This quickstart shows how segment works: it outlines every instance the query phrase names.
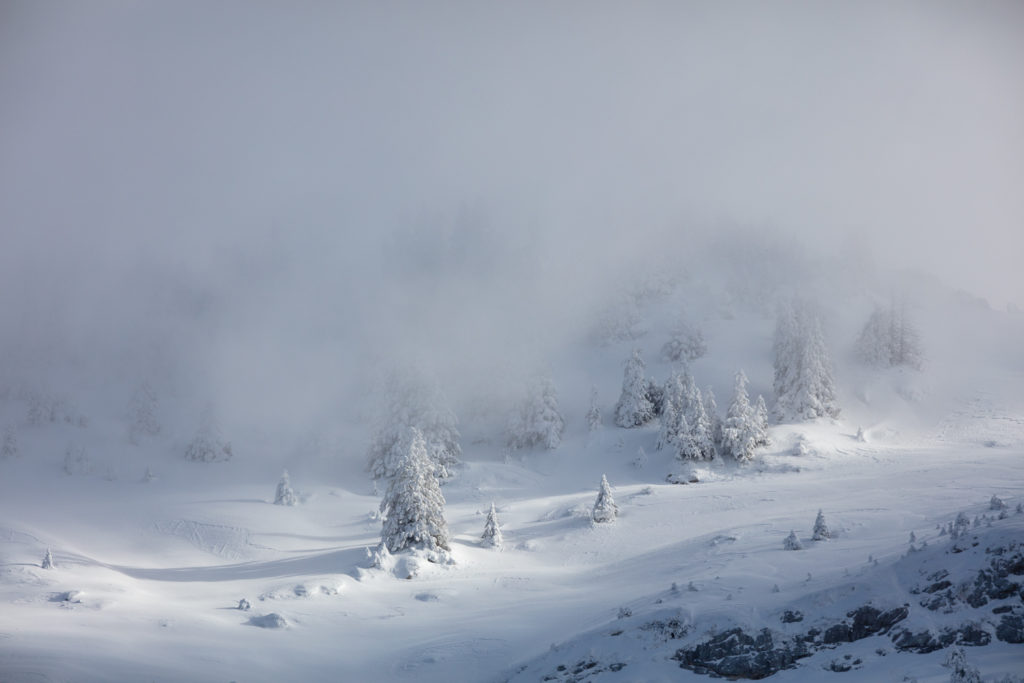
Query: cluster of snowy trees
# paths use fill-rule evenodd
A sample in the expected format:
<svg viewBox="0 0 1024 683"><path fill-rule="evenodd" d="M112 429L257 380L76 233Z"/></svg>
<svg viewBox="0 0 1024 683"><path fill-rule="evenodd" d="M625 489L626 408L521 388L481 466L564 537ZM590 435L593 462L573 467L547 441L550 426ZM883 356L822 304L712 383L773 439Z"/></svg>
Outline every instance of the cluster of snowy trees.
<svg viewBox="0 0 1024 683"><path fill-rule="evenodd" d="M919 334L915 326L909 321L904 307L891 306L887 308L875 308L862 330L856 342L855 353L862 362L878 368L887 368L897 366L907 366L920 370L923 363L923 350Z"/></svg>
<svg viewBox="0 0 1024 683"><path fill-rule="evenodd" d="M819 508L812 531L812 541L821 541L830 539L833 535L827 524L822 510ZM803 545L793 529L790 533L784 540L784 548L787 550L799 550L803 549Z"/></svg>
<svg viewBox="0 0 1024 683"><path fill-rule="evenodd" d="M780 306L774 338L774 391L775 395L774 416L780 421L807 420L825 416L837 417L840 411L837 401L830 357L824 338L820 315L812 305L802 299L796 299Z"/></svg>
<svg viewBox="0 0 1024 683"><path fill-rule="evenodd" d="M753 459L756 448L768 445L768 417L766 404L761 396L751 405L748 392L748 379L741 369L735 376L734 394L721 429L721 445L722 451L740 463L747 463Z"/></svg>
<svg viewBox="0 0 1024 683"><path fill-rule="evenodd" d="M224 440L218 421L212 407L208 406L204 411L201 420L199 429L195 436L186 448L185 456L187 460L202 462L227 461L233 456L232 444Z"/></svg>
<svg viewBox="0 0 1024 683"><path fill-rule="evenodd" d="M411 446L410 427L415 427L424 440L433 474L440 479L448 478L461 457L460 437L455 416L437 385L421 377L410 374L392 373L387 379L384 389L384 414L369 449L367 469L374 479L390 479L398 472L400 463L407 456Z"/></svg>
<svg viewBox="0 0 1024 683"><path fill-rule="evenodd" d="M553 382L548 377L538 377L531 382L526 398L518 405L509 420L507 430L507 445L513 449L527 448L539 445L547 449L554 449L559 446L565 427L565 422L559 410L557 395Z"/></svg>

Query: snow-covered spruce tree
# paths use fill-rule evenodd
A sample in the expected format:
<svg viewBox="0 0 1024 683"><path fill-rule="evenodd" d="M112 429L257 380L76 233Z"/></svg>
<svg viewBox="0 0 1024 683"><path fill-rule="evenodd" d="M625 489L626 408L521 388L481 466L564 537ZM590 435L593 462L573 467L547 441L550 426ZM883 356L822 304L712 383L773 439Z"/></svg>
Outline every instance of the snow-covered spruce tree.
<svg viewBox="0 0 1024 683"><path fill-rule="evenodd" d="M770 442L768 434L768 411L764 399L762 395L759 395L753 409L753 415L755 430L755 447L761 447L768 446Z"/></svg>
<svg viewBox="0 0 1024 683"><path fill-rule="evenodd" d="M599 429L602 423L602 418L598 398L598 392L596 387L592 387L590 399L590 405L586 415L587 422L589 431L593 432Z"/></svg>
<svg viewBox="0 0 1024 683"><path fill-rule="evenodd" d="M418 549L426 551L430 561L444 561L448 558L450 536L444 514L444 499L429 456L425 439L422 432L415 427L407 427L407 435L400 440L408 445L408 451L399 462L380 506L383 517L382 540L388 551L394 553L409 549Z"/></svg>
<svg viewBox="0 0 1024 683"><path fill-rule="evenodd" d="M662 347L660 353L663 359L670 362L687 361L692 361L702 357L706 354L707 348L702 332L684 323L678 326L670 338Z"/></svg>
<svg viewBox="0 0 1024 683"><path fill-rule="evenodd" d="M47 548L43 559L41 563L41 569L51 569L55 567L55 564L51 552L49 548Z"/></svg>
<svg viewBox="0 0 1024 683"><path fill-rule="evenodd" d="M704 406L709 425L709 431L712 441L716 448L720 446L722 442L722 419L719 413L715 395L712 386L708 385L704 393Z"/></svg>
<svg viewBox="0 0 1024 683"><path fill-rule="evenodd" d="M875 308L861 332L855 344L855 352L862 362L875 367L884 368L903 365L918 369L922 367L924 356L919 333L914 325L908 319L904 308L892 306L886 309Z"/></svg>
<svg viewBox="0 0 1024 683"><path fill-rule="evenodd" d="M793 530L791 532L784 540L784 548L787 550L799 550L803 549L803 545Z"/></svg>
<svg viewBox="0 0 1024 683"><path fill-rule="evenodd" d="M217 420L211 407L207 407L204 411L199 428L196 435L186 448L185 456L187 460L198 462L228 461L233 455L231 444L224 441Z"/></svg>
<svg viewBox="0 0 1024 683"><path fill-rule="evenodd" d="M15 430L10 424L4 428L2 440L0 444L0 458L8 458L17 456L19 452Z"/></svg>
<svg viewBox="0 0 1024 683"><path fill-rule="evenodd" d="M158 435L161 430L161 426L157 418L158 400L156 392L148 382L143 382L136 390L130 401L127 414L129 439L132 444L138 445L143 437L150 437Z"/></svg>
<svg viewBox="0 0 1024 683"><path fill-rule="evenodd" d="M274 503L276 505L295 506L298 502L298 498L291 487L288 473L285 469L277 486Z"/></svg>
<svg viewBox="0 0 1024 683"><path fill-rule="evenodd" d="M496 509L492 501L486 520L481 543L482 546L496 549L501 549L503 544L503 538L497 516Z"/></svg>
<svg viewBox="0 0 1024 683"><path fill-rule="evenodd" d="M680 419L685 413L686 398L685 393L685 382L683 376L679 371L674 369L665 383L663 391L663 404L660 422L659 438L655 445L659 450L674 445L681 430Z"/></svg>
<svg viewBox="0 0 1024 683"><path fill-rule="evenodd" d="M605 475L602 475L602 479L599 488L598 495L593 508L592 517L594 522L601 523L605 523L614 521L618 514L618 507L613 498L609 484Z"/></svg>
<svg viewBox="0 0 1024 683"><path fill-rule="evenodd" d="M560 443L565 426L564 420L559 411L557 397L553 383L547 378L538 378L531 383L527 397L517 408L509 420L507 444L512 449L528 448L540 445L548 449L556 449Z"/></svg>
<svg viewBox="0 0 1024 683"><path fill-rule="evenodd" d="M822 509L819 509L814 523L812 540L817 541L830 539L832 536L831 532L827 525Z"/></svg>
<svg viewBox="0 0 1024 683"><path fill-rule="evenodd" d="M775 357L774 366L775 418L781 421L806 420L824 416L837 417L840 411L837 403L831 363L821 327L820 316L808 303L795 299L791 304L780 306L773 346Z"/></svg>
<svg viewBox="0 0 1024 683"><path fill-rule="evenodd" d="M684 414L679 416L679 420L680 428L680 432L675 442L677 459L684 462L706 460L705 452L702 449L695 436L694 432Z"/></svg>
<svg viewBox="0 0 1024 683"><path fill-rule="evenodd" d="M962 647L958 646L954 646L950 651L944 663L945 666L951 669L949 683L983 683L979 670L968 663L966 655Z"/></svg>
<svg viewBox="0 0 1024 683"><path fill-rule="evenodd" d="M735 376L734 395L729 407L722 429L722 451L740 463L746 463L753 459L756 443L756 427L747 391L747 378L741 369Z"/></svg>
<svg viewBox="0 0 1024 683"><path fill-rule="evenodd" d="M631 357L625 364L622 392L619 400L615 407L615 421L618 426L628 428L640 426L650 421L654 416L654 408L647 394L648 386L644 375L645 365L638 350L634 350Z"/></svg>
<svg viewBox="0 0 1024 683"><path fill-rule="evenodd" d="M368 450L368 470L374 479L386 479L395 475L399 461L406 455L408 444L401 442L409 427L416 427L423 435L435 474L440 480L450 477L461 456L460 437L456 419L439 387L434 383L414 373L393 372L387 378L383 391L385 404L376 432Z"/></svg>
<svg viewBox="0 0 1024 683"><path fill-rule="evenodd" d="M706 412L703 398L700 391L689 372L684 375L685 416L690 439L693 447L701 460L713 460L717 455L717 450L712 433L712 427Z"/></svg>

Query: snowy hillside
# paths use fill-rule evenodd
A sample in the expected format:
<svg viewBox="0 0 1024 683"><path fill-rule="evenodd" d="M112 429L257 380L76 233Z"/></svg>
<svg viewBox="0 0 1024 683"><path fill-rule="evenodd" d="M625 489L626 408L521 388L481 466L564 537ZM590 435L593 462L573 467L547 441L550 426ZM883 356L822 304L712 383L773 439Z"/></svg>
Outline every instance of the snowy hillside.
<svg viewBox="0 0 1024 683"><path fill-rule="evenodd" d="M632 682L731 679L1020 683L1024 678L1024 128L1024 3L820 3L371 1L274 3L232 0L159 2L2 0L0 13L0 683L141 681Z"/></svg>

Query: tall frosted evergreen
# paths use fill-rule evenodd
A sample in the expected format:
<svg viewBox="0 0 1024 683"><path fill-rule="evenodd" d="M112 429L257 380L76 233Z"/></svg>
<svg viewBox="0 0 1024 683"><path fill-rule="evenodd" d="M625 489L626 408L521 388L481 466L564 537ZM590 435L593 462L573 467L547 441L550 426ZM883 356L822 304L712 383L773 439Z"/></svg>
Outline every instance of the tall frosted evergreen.
<svg viewBox="0 0 1024 683"><path fill-rule="evenodd" d="M712 442L716 447L721 445L722 439L722 419L719 413L715 395L712 386L708 385L704 393L704 405L706 416L708 420L710 433Z"/></svg>
<svg viewBox="0 0 1024 683"><path fill-rule="evenodd" d="M456 418L439 387L434 383L414 373L394 373L388 377L384 389L384 404L377 429L369 448L367 469L375 480L393 477L400 461L406 455L409 444L402 441L409 427L416 427L423 436L434 473L440 479L448 478L461 457L460 437Z"/></svg>
<svg viewBox="0 0 1024 683"><path fill-rule="evenodd" d="M747 390L748 381L743 371L739 370L735 376L734 395L723 424L722 451L741 463L746 463L753 459L756 445L756 425Z"/></svg>
<svg viewBox="0 0 1024 683"><path fill-rule="evenodd" d="M298 499L291 486L288 471L284 470L276 490L274 504L278 505L293 506L297 504Z"/></svg>
<svg viewBox="0 0 1024 683"><path fill-rule="evenodd" d="M598 392L596 387L592 387L590 398L590 405L586 415L587 422L589 431L593 432L601 428L602 418L599 402Z"/></svg>
<svg viewBox="0 0 1024 683"><path fill-rule="evenodd" d="M434 472L434 464L428 455L426 441L422 432L414 427L408 427L401 441L408 444L408 450L399 463L379 508L385 519L382 531L382 540L389 552L394 553L408 549L421 549L444 558L450 550L450 537L444 514L445 500Z"/></svg>
<svg viewBox="0 0 1024 683"><path fill-rule="evenodd" d="M634 350L631 358L626 361L625 365L622 392L619 400L615 407L615 421L618 426L628 428L640 426L650 421L655 415L654 406L648 396L648 386L644 376L645 370L645 365L638 350Z"/></svg>
<svg viewBox="0 0 1024 683"><path fill-rule="evenodd" d="M909 321L904 307L898 308L892 306L885 309L876 307L861 332L856 343L855 349L858 356L863 362L876 367L885 368L903 365L918 369L922 368L923 354L920 336L915 326Z"/></svg>
<svg viewBox="0 0 1024 683"><path fill-rule="evenodd" d="M503 538L497 516L496 509L492 501L486 520L481 543L484 547L488 547L496 549L500 549L503 544Z"/></svg>
<svg viewBox="0 0 1024 683"><path fill-rule="evenodd" d="M598 496L595 502L592 514L593 520L598 523L605 523L614 521L618 514L618 507L613 499L610 486L605 475L602 475L602 479L599 488Z"/></svg>
<svg viewBox="0 0 1024 683"><path fill-rule="evenodd" d="M796 298L792 303L780 307L773 346L775 355L774 368L775 417L780 421L807 420L825 416L837 417L840 411L838 407L830 357L824 339L819 314L807 303Z"/></svg>

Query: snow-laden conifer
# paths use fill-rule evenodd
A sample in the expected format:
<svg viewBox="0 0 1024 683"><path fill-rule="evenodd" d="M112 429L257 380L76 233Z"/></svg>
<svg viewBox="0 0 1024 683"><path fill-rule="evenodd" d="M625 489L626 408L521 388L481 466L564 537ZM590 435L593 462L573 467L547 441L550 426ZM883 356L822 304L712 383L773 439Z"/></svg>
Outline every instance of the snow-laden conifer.
<svg viewBox="0 0 1024 683"><path fill-rule="evenodd" d="M203 413L198 431L192 441L188 444L185 454L186 459L199 462L227 461L234 455L230 442L224 441L219 424L212 408L208 406Z"/></svg>
<svg viewBox="0 0 1024 683"><path fill-rule="evenodd" d="M448 478L461 457L460 437L456 418L439 387L433 382L414 372L403 373L393 372L388 376L383 389L384 405L381 409L376 431L368 451L367 469L374 479L386 479L394 476L399 462L405 457L409 443L402 441L409 427L416 427L423 435L434 474L440 479Z"/></svg>
<svg viewBox="0 0 1024 683"><path fill-rule="evenodd" d="M803 545L793 530L791 532L784 540L784 548L787 550L799 550L803 549Z"/></svg>
<svg viewBox="0 0 1024 683"><path fill-rule="evenodd" d="M290 485L289 473L285 469L277 486L274 503L276 505L294 506L298 503L298 499Z"/></svg>
<svg viewBox="0 0 1024 683"><path fill-rule="evenodd" d="M444 560L450 550L448 529L444 514L445 501L440 489L422 432L415 427L407 427L407 435L401 441L409 445L405 455L399 462L380 506L380 511L384 517L382 540L389 552L394 553L408 549L422 549L431 554L431 559Z"/></svg>
<svg viewBox="0 0 1024 683"><path fill-rule="evenodd" d="M650 421L655 415L655 409L648 395L648 386L644 375L645 365L638 350L634 350L632 356L625 362L624 376L621 396L615 407L615 421L618 426L628 428L640 426Z"/></svg>
<svg viewBox="0 0 1024 683"><path fill-rule="evenodd" d="M758 395L758 397L753 408L753 418L755 433L755 447L761 447L768 446L770 442L768 434L768 411L764 399L762 395Z"/></svg>
<svg viewBox="0 0 1024 683"><path fill-rule="evenodd" d="M494 503L492 502L487 516L483 533L481 545L496 549L501 549L503 542L503 538Z"/></svg>
<svg viewBox="0 0 1024 683"><path fill-rule="evenodd" d="M717 451L712 431L712 427L706 411L702 394L688 371L684 376L686 404L685 412L686 424L689 434L692 447L697 455L696 459L709 461L715 459Z"/></svg>
<svg viewBox="0 0 1024 683"><path fill-rule="evenodd" d="M814 525L813 530L812 540L818 541L830 539L832 535L828 527L822 510L819 508Z"/></svg>
<svg viewBox="0 0 1024 683"><path fill-rule="evenodd" d="M564 420L559 410L556 391L551 380L547 378L538 378L532 382L527 396L509 419L507 443L510 448L516 449L533 447L539 445L548 449L556 449L560 443L565 426Z"/></svg>
<svg viewBox="0 0 1024 683"><path fill-rule="evenodd" d="M823 334L819 315L810 305L799 300L794 300L793 304L781 306L778 318L773 346L775 355L774 370L775 416L779 421L806 420L824 416L835 417L839 414L830 358Z"/></svg>
<svg viewBox="0 0 1024 683"><path fill-rule="evenodd" d="M143 382L136 390L131 399L128 410L129 434L129 439L132 444L138 445L143 437L157 436L162 429L157 417L158 401L156 392L148 382Z"/></svg>
<svg viewBox="0 0 1024 683"><path fill-rule="evenodd" d="M950 651L944 663L951 671L949 681L951 683L981 683L982 679L979 670L968 663L966 655L962 647L958 646L954 646Z"/></svg>
<svg viewBox="0 0 1024 683"><path fill-rule="evenodd" d="M49 548L47 548L43 559L41 563L41 569L51 569L55 567L55 564L51 552Z"/></svg>
<svg viewBox="0 0 1024 683"><path fill-rule="evenodd" d="M590 404L586 416L589 431L593 432L599 429L602 423L602 419L598 396L598 392L596 387L592 387L590 397Z"/></svg>
<svg viewBox="0 0 1024 683"><path fill-rule="evenodd" d="M875 367L884 368L904 365L918 370L922 367L924 356L919 333L914 325L909 321L904 307L898 308L893 306L884 309L879 307L874 310L863 328L855 344L855 352L862 362Z"/></svg>
<svg viewBox="0 0 1024 683"><path fill-rule="evenodd" d="M704 391L704 404L705 412L709 425L709 431L712 441L716 448L720 446L722 441L722 419L719 413L715 395L712 387L709 384Z"/></svg>
<svg viewBox="0 0 1024 683"><path fill-rule="evenodd" d="M722 429L722 450L738 462L745 463L753 459L756 441L756 428L747 391L747 378L741 369L735 376L734 395L729 407Z"/></svg>
<svg viewBox="0 0 1024 683"><path fill-rule="evenodd" d="M618 507L613 498L610 486L605 475L602 475L602 479L599 487L599 491L593 508L592 517L594 522L601 523L605 523L614 521L618 514Z"/></svg>

